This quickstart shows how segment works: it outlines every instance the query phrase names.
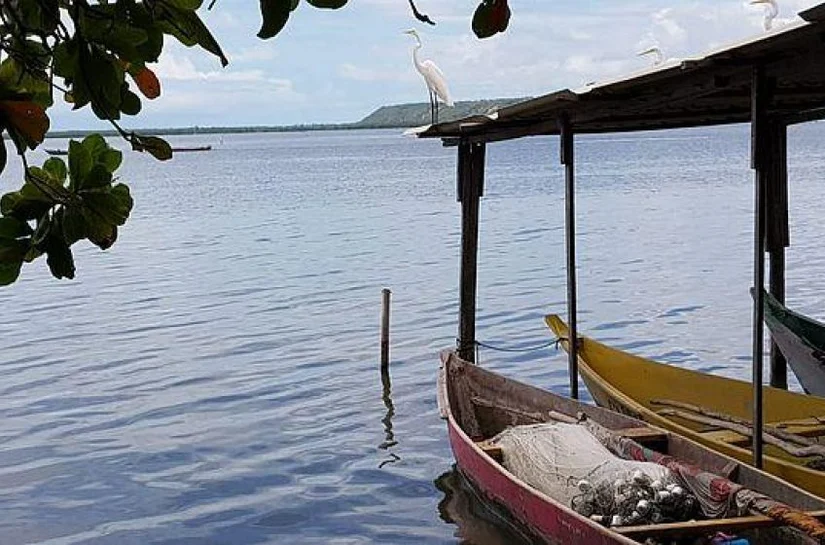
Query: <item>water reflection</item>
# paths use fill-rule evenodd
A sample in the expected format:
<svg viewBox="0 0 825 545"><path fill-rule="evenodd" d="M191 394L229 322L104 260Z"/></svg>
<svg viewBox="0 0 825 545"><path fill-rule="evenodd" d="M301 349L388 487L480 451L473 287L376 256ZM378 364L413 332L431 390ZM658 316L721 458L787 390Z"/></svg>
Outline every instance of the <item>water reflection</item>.
<svg viewBox="0 0 825 545"><path fill-rule="evenodd" d="M441 475L434 482L435 486L445 495L438 505L439 515L442 520L456 526L455 536L461 545L534 545L541 542L522 531L510 520L482 500L478 492L466 478L454 467Z"/></svg>
<svg viewBox="0 0 825 545"><path fill-rule="evenodd" d="M389 369L382 366L381 369L382 393L382 398L386 411L385 416L381 419L384 429L384 440L377 447L382 450L388 450L398 444L393 429L393 424L392 420L395 415L395 407L392 398L392 392L391 379ZM378 467L381 468L385 466L400 461L400 457L395 452L389 452L389 457L381 462Z"/></svg>

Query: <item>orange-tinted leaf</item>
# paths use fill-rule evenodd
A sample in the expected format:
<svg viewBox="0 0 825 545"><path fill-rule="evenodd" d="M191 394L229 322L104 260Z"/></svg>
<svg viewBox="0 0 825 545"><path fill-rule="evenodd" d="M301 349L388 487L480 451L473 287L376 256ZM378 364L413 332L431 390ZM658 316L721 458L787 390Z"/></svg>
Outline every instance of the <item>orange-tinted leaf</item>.
<svg viewBox="0 0 825 545"><path fill-rule="evenodd" d="M5 121L5 125L16 132L26 143L32 150L43 141L50 125L50 121L43 107L32 101L7 100L0 102L0 117Z"/></svg>
<svg viewBox="0 0 825 545"><path fill-rule="evenodd" d="M146 67L143 68L131 75L143 95L149 99L154 99L161 95L161 88L159 80L153 71Z"/></svg>

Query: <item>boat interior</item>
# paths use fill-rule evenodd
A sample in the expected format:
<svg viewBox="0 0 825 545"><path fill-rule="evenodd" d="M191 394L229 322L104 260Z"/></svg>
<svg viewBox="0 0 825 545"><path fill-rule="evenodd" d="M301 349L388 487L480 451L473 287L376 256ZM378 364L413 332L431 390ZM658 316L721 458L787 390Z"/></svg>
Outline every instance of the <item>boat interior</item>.
<svg viewBox="0 0 825 545"><path fill-rule="evenodd" d="M825 520L825 501L792 486L777 486L778 481L751 467L716 453L693 442L625 415L573 400L506 378L460 359L453 352L442 355L444 379L448 410L458 425L481 450L501 466L501 451L488 441L509 427L556 421L568 421L583 415L615 433L635 441L645 447L666 454L747 487L764 493L781 502ZM649 539L680 539L712 534L716 531L733 531L739 535L748 535L752 543L817 543L794 530L782 528L773 520L761 515L735 518L616 528L618 532L640 542Z"/></svg>
<svg viewBox="0 0 825 545"><path fill-rule="evenodd" d="M751 408L752 388L748 382L699 372L657 362L616 349L585 337L579 337L580 371L586 382L600 380L600 387L611 389L611 395L629 398L655 414L675 420L681 425L701 433L710 440L722 442L745 449L750 449L751 439L747 434L734 430L739 426L719 423L719 415L739 421L740 425L750 426L752 414ZM764 418L766 429L780 434L801 436L815 443L822 443L825 436L825 399L766 386L764 390ZM764 448L765 454L773 457L795 460L800 458L774 445L766 444ZM566 338L568 327L556 316L548 316L547 323L560 338ZM812 469L825 469L825 456L817 457L803 456L805 465ZM604 402L611 406L610 400L599 400Z"/></svg>

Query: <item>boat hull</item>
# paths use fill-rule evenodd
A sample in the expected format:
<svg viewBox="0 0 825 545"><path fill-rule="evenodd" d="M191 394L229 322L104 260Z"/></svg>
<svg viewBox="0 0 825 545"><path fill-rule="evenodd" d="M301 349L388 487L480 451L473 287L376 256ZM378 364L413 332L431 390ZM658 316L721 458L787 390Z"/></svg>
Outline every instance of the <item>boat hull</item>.
<svg viewBox="0 0 825 545"><path fill-rule="evenodd" d="M825 335L825 325L788 309L769 294L765 293L765 321L770 331L772 341L778 346L800 383L807 393L818 396L825 397L825 347L821 344Z"/></svg>
<svg viewBox="0 0 825 545"><path fill-rule="evenodd" d="M460 427L450 414L448 418L448 431L450 444L458 468L462 473L487 500L496 504L505 510L534 536L549 544L592 545L635 544L636 542L608 531L546 497L532 491L527 485L501 470L500 465L484 453Z"/></svg>

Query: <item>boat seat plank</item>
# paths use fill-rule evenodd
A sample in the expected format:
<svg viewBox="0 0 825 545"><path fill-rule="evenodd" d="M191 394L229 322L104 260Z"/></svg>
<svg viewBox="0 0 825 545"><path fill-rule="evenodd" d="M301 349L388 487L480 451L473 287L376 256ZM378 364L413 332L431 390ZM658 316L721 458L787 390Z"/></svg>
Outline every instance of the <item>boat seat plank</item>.
<svg viewBox="0 0 825 545"><path fill-rule="evenodd" d="M712 441L724 442L733 445L742 446L750 444L750 439L736 432L725 430L714 430L702 433L702 435Z"/></svg>
<svg viewBox="0 0 825 545"><path fill-rule="evenodd" d="M766 425L775 427L784 431L805 437L813 438L825 435L825 423L818 421L815 423L810 419L805 420L798 420L778 422L776 423L766 422Z"/></svg>
<svg viewBox="0 0 825 545"><path fill-rule="evenodd" d="M733 533L744 530L784 526L782 522L765 516L755 515L745 517L707 520L640 526L632 526L621 528L613 528L616 532L636 540L651 538L658 539L664 539L696 535L708 535L718 532ZM825 510L807 512L807 514L821 521L825 520Z"/></svg>
<svg viewBox="0 0 825 545"><path fill-rule="evenodd" d="M821 424L813 424L801 425L799 421L789 422L782 425L778 425L768 424L787 432L807 438L816 438L825 435L825 427ZM702 432L702 435L710 440L723 442L734 445L743 446L750 444L750 439L734 431L717 429Z"/></svg>
<svg viewBox="0 0 825 545"><path fill-rule="evenodd" d="M497 445L489 443L489 442L485 440L483 441L479 441L475 443L483 452L492 458L497 462L501 463L503 459L503 455L501 447Z"/></svg>
<svg viewBox="0 0 825 545"><path fill-rule="evenodd" d="M618 434L624 438L631 439L642 444L652 442L656 443L667 442L668 436L666 432L648 427L639 427L637 428L628 428L617 430Z"/></svg>

